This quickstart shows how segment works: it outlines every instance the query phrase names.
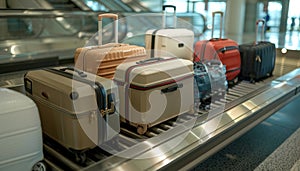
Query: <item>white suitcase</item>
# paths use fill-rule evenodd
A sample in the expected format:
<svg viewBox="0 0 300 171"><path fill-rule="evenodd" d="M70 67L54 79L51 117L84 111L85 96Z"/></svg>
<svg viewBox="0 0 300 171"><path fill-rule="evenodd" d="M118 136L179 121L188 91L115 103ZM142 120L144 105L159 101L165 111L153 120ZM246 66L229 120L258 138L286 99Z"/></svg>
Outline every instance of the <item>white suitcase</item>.
<svg viewBox="0 0 300 171"><path fill-rule="evenodd" d="M0 170L9 171L30 171L34 168L35 169L41 170L45 169L45 165L39 161L43 160L43 148L42 135L41 124L39 116L38 110L35 103L29 98L22 94L12 90L3 88L0 88L0 98L1 96L0 105Z"/></svg>
<svg viewBox="0 0 300 171"><path fill-rule="evenodd" d="M163 12L168 7L174 8L173 20L174 22L174 28L165 28L166 26L165 21L166 15L163 15L163 28L161 29L148 30L146 33L145 38L145 42L146 50L151 53L147 53L151 56L149 57L168 57L172 56L181 58L193 61L193 52L194 36L194 32L190 30L183 28L176 28L176 16L175 18L176 11L176 7L171 5L166 5L164 6L163 7Z"/></svg>
<svg viewBox="0 0 300 171"><path fill-rule="evenodd" d="M119 109L120 111L121 121L125 122L133 126L137 127L137 132L140 134L144 134L148 128L187 112L191 111L193 108L194 95L193 82L193 64L191 61L178 58L152 58L142 61L124 63L118 66L114 79L118 85L119 89L120 104Z"/></svg>

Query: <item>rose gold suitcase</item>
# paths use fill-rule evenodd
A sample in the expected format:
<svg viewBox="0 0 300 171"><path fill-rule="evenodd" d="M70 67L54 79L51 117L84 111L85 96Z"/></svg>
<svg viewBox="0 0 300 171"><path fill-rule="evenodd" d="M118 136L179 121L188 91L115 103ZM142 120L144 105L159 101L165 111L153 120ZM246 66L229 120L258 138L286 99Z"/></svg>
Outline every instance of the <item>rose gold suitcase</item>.
<svg viewBox="0 0 300 171"><path fill-rule="evenodd" d="M104 78L69 67L58 67L54 68L51 68L26 72L24 79L26 94L35 101L39 109L43 133L74 153L81 161L78 162L84 162L85 158L82 156L86 150L91 149L111 139L120 132L119 114L115 113L114 103L118 96L117 89L112 80Z"/></svg>
<svg viewBox="0 0 300 171"><path fill-rule="evenodd" d="M75 52L75 67L84 71L86 71L109 79L113 78L116 68L120 64L124 62L138 61L146 58L146 51L144 47L133 45L118 43L118 30L117 32L118 24L118 16L115 14L106 13L108 14L103 14L99 15L98 19L99 35L98 46L90 46L81 48L77 48ZM113 18L115 21L114 30L115 28L115 43L111 43L102 45L102 39L101 35L102 29L102 19L103 17Z"/></svg>
<svg viewBox="0 0 300 171"><path fill-rule="evenodd" d="M118 86L119 94L120 106L118 107L121 118L121 121L136 127L139 134L144 134L147 130L147 128L151 127L182 114L191 111L193 108L194 96L193 81L193 64L191 61L177 58L151 58L149 59L137 62L132 62L124 63L118 66L114 79L114 80Z"/></svg>

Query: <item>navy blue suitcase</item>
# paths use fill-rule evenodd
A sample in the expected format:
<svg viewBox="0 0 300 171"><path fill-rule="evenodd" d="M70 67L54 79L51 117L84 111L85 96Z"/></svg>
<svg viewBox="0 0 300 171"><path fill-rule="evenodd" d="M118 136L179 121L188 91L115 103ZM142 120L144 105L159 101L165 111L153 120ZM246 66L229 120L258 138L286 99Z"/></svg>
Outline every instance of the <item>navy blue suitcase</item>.
<svg viewBox="0 0 300 171"><path fill-rule="evenodd" d="M275 44L265 41L258 41L260 42L255 41L255 43L247 44L243 44L239 46L239 48L241 56L241 72L240 77L243 79L248 79L252 82L254 82L270 76L272 76L273 70L274 70L276 54ZM262 34L261 36L263 40L264 29L264 25L265 21L263 20L257 20L256 25L256 35L258 31L258 26L259 22L263 22L262 30Z"/></svg>

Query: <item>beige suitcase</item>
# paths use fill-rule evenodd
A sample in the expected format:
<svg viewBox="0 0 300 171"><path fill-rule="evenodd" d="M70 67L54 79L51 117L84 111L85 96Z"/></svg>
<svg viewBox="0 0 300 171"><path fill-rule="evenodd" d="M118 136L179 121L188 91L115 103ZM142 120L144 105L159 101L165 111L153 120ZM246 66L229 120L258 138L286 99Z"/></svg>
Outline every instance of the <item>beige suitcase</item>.
<svg viewBox="0 0 300 171"><path fill-rule="evenodd" d="M114 103L118 96L116 88L111 80L77 70L73 71L75 68L61 67L30 71L26 73L24 80L26 94L33 99L36 103L40 112L43 133L71 151L75 154L80 163L85 161L85 151L93 148L111 139L119 133L120 129L119 116L115 111Z"/></svg>
<svg viewBox="0 0 300 171"><path fill-rule="evenodd" d="M137 132L140 134L144 134L148 128L187 112L193 109L194 94L193 83L193 64L191 61L177 58L152 58L144 61L124 63L118 66L114 79L119 88L120 104L118 108L120 111L121 121L125 122L133 126L137 127Z"/></svg>
<svg viewBox="0 0 300 171"><path fill-rule="evenodd" d="M118 24L117 20L118 16L115 14L111 14L102 14L98 16L99 22L99 39L98 46L90 46L81 48L77 48L75 52L75 67L84 71L99 75L99 76L111 79L114 75L117 66L122 63L125 62L137 61L142 60L146 58L146 51L144 47L133 45L118 43L118 30L117 32ZM115 43L111 43L102 45L102 38L100 35L102 32L102 18L109 17L115 19L115 27L114 25L115 33Z"/></svg>

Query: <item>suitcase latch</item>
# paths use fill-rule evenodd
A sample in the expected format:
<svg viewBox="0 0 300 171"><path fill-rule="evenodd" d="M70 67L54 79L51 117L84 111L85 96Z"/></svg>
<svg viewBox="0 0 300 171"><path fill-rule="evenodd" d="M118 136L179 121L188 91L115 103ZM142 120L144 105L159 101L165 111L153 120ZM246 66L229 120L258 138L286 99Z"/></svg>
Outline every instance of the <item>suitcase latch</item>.
<svg viewBox="0 0 300 171"><path fill-rule="evenodd" d="M256 56L256 59L255 60L259 62L261 62L261 60L260 56Z"/></svg>
<svg viewBox="0 0 300 171"><path fill-rule="evenodd" d="M108 114L111 114L115 112L115 107L114 102L111 102L110 104L110 108L106 108L105 110L101 110L100 113L102 117L103 117Z"/></svg>

